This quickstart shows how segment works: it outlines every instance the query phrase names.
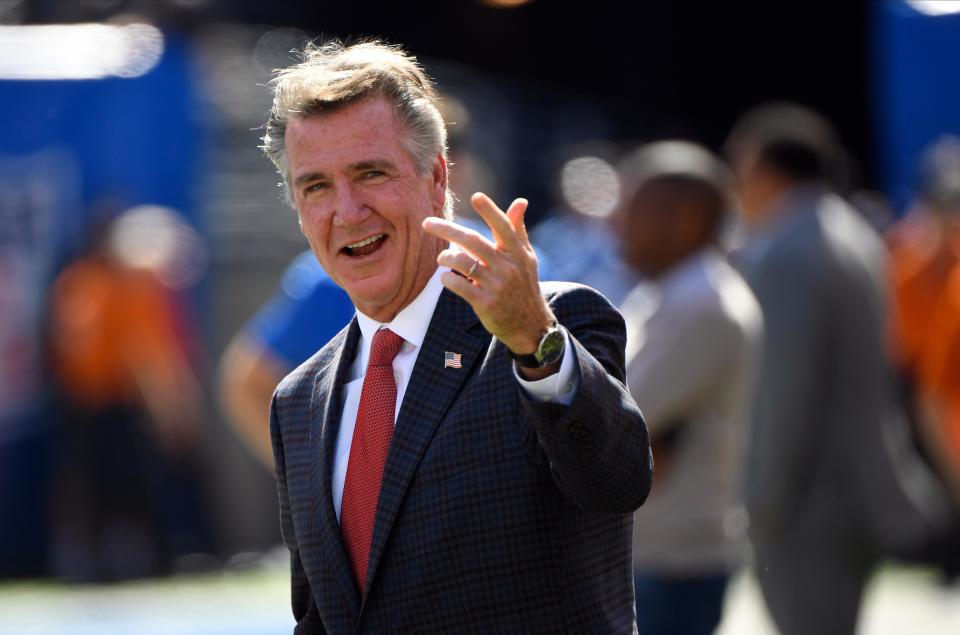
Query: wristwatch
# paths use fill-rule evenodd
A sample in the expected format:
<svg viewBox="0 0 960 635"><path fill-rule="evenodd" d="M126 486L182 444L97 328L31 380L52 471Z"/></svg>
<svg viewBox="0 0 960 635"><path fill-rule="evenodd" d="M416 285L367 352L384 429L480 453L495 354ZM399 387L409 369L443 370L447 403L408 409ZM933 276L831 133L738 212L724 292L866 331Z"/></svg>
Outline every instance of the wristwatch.
<svg viewBox="0 0 960 635"><path fill-rule="evenodd" d="M522 368L542 368L553 364L562 358L565 346L565 336L558 323L554 321L541 338L537 349L533 354L519 355L508 350L513 358Z"/></svg>

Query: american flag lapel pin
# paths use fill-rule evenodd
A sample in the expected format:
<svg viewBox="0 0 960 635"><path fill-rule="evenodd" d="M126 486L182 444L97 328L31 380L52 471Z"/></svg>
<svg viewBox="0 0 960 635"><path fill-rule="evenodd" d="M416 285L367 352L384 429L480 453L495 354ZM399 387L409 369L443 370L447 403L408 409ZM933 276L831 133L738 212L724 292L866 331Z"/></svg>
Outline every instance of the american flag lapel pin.
<svg viewBox="0 0 960 635"><path fill-rule="evenodd" d="M453 368L458 369L462 368L461 357L462 357L461 353L448 351L444 351L444 368Z"/></svg>

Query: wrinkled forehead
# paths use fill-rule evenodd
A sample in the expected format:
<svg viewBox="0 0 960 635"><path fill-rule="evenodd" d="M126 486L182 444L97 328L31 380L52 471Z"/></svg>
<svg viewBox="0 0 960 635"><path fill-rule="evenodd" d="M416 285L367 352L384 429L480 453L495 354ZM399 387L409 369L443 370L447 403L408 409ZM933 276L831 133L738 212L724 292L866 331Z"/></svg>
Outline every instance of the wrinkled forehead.
<svg viewBox="0 0 960 635"><path fill-rule="evenodd" d="M412 158L410 151L411 132L401 119L392 103L382 98L369 98L339 106L335 109L305 114L298 114L292 117L286 131L286 142L289 146L292 142L305 141L312 145L312 152L358 146L374 147L379 146L402 149Z"/></svg>
<svg viewBox="0 0 960 635"><path fill-rule="evenodd" d="M380 100L366 100L338 108L334 110L311 114L297 115L291 118L286 131L286 142L292 151L297 145L308 146L312 152L339 150L357 146L397 145L401 143L406 133L390 103Z"/></svg>

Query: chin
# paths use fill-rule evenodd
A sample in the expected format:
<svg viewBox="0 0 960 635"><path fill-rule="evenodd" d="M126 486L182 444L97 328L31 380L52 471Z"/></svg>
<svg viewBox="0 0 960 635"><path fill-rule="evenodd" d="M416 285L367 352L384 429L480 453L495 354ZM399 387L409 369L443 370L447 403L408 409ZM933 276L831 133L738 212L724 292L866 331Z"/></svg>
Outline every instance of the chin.
<svg viewBox="0 0 960 635"><path fill-rule="evenodd" d="M369 313L389 304L399 292L399 284L395 282L391 283L376 281L361 281L344 288L358 309L363 307L365 313Z"/></svg>

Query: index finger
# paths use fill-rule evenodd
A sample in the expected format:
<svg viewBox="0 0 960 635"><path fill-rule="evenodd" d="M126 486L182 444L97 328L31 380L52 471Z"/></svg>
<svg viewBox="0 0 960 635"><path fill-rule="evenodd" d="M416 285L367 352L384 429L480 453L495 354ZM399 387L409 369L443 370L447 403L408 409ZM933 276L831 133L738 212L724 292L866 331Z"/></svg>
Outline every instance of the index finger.
<svg viewBox="0 0 960 635"><path fill-rule="evenodd" d="M448 220L436 217L429 217L423 221L422 226L426 232L454 244L458 245L474 256L480 258L485 262L489 264L496 253L496 247L480 234L472 229L464 227Z"/></svg>
<svg viewBox="0 0 960 635"><path fill-rule="evenodd" d="M516 247L519 242L515 229L504 212L485 194L478 192L471 197L471 203L473 207L490 228L496 241L499 246Z"/></svg>

